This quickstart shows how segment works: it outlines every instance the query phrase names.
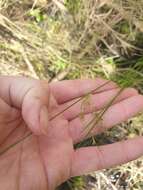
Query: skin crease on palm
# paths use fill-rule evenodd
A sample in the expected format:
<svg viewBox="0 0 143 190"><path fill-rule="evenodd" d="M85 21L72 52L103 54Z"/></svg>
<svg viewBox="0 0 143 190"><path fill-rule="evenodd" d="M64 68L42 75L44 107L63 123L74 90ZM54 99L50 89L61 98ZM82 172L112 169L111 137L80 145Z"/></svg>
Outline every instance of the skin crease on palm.
<svg viewBox="0 0 143 190"><path fill-rule="evenodd" d="M137 158L143 154L143 137L139 137L125 141L119 142L113 144L96 147L92 147L80 148L75 151L72 145L85 139L83 132L84 125L79 116L81 105L81 101L51 121L51 117L65 108L72 103L78 98L106 82L105 80L98 78L94 80L89 79L81 80L72 80L53 83L49 84L45 81L41 81L22 77L16 77L0 76L0 152L23 137L32 131L33 135L29 137L6 152L0 155L0 189L9 190L53 190L59 185L71 177L84 174L88 172L94 171L124 163ZM107 110L102 119L102 121L95 126L90 135L97 134L112 127L117 124L125 121L143 110L143 96L138 94L136 90L129 88L123 91L118 97L112 106ZM115 83L111 82L100 89L100 92L92 94L90 98L90 103L85 110L84 123L88 122L93 117L93 112L98 111L104 107L112 97L118 93L119 89Z"/></svg>

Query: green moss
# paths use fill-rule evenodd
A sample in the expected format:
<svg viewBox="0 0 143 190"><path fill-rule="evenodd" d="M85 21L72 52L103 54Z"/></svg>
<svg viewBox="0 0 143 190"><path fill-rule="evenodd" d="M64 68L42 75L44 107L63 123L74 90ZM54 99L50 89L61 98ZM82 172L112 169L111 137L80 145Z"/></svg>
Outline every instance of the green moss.
<svg viewBox="0 0 143 190"><path fill-rule="evenodd" d="M38 7L37 9L30 10L28 14L30 16L34 18L38 23L43 22L46 17L47 16L43 13L41 11Z"/></svg>
<svg viewBox="0 0 143 190"><path fill-rule="evenodd" d="M80 0L65 0L65 5L72 14L74 14L78 12L80 8L82 1Z"/></svg>

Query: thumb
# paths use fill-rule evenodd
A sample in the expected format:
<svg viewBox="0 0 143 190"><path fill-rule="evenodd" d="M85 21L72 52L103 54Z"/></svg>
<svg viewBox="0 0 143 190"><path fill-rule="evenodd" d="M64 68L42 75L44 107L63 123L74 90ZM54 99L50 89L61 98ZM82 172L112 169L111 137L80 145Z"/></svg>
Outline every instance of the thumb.
<svg viewBox="0 0 143 190"><path fill-rule="evenodd" d="M49 103L49 96L48 87L47 85L47 89L46 89L41 86L39 86L37 85L29 90L24 97L22 104L22 115L24 120L30 129L37 135L46 134L48 130L49 118L49 109L48 111Z"/></svg>
<svg viewBox="0 0 143 190"><path fill-rule="evenodd" d="M22 116L27 125L34 134L39 135L47 132L48 124L48 112L50 93L48 85L48 82L44 82L39 80L31 79L24 77L11 77L3 76L1 77L0 78L0 85L4 86L4 88L0 88L0 97L3 98L6 103L11 106L20 109L22 113Z"/></svg>

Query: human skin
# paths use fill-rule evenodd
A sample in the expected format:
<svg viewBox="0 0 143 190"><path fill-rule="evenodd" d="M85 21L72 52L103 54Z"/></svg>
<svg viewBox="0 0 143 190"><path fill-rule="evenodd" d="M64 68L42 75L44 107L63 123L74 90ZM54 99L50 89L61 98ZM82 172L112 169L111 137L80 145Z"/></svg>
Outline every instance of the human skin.
<svg viewBox="0 0 143 190"><path fill-rule="evenodd" d="M72 146L76 143L88 137L82 133L85 123L91 119L94 112L103 108L109 101L113 97L118 93L119 89L115 83L111 82L101 88L100 92L91 94L90 103L85 109L84 123L79 116L81 105L81 101L63 113L51 120L52 117L72 103L78 98L106 82L105 80L98 78L94 80L89 79L81 80L72 80L59 82L48 84L48 82L21 77L0 76L0 152L10 145L16 142L31 132L33 133L27 138L0 155L0 189L7 190L53 190L59 185L71 177L102 169L107 168L133 160L137 158L143 154L143 137L138 137L104 146L80 148L75 150ZM122 92L106 112L103 117L101 122L97 124L88 136L98 134L130 118L143 110L143 96L138 94L135 89L129 88Z"/></svg>

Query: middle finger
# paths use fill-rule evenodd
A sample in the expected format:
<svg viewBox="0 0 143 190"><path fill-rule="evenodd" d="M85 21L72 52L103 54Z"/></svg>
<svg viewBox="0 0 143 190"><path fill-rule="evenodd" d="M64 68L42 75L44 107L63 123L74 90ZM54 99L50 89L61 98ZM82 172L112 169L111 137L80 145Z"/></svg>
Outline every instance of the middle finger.
<svg viewBox="0 0 143 190"><path fill-rule="evenodd" d="M114 96L116 96L120 89L118 88L119 89L114 89L103 92L102 93L92 94L88 97L83 98L81 101L78 101L78 99L73 100L63 104L59 106L59 108L51 115L55 115L63 111L63 113L62 113L66 119L70 121L79 116L83 114L91 113L97 111L98 111L104 107ZM126 88L128 89L123 90L123 92L117 97L113 103L114 104L132 96L134 96L138 94L138 93L135 89L131 88ZM69 106L72 105L71 107Z"/></svg>

